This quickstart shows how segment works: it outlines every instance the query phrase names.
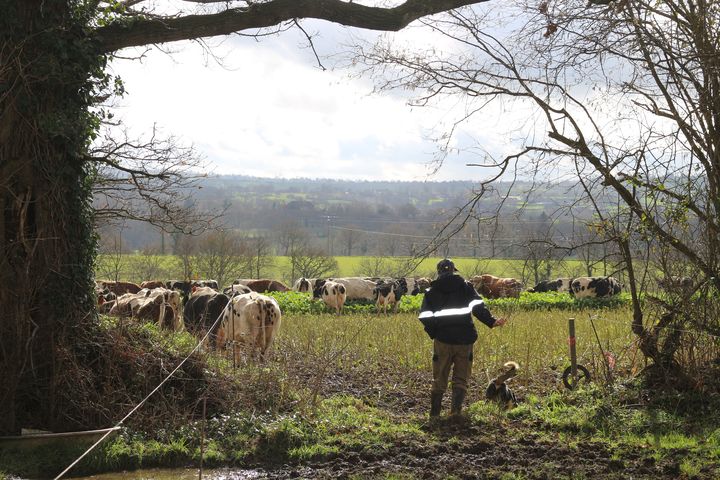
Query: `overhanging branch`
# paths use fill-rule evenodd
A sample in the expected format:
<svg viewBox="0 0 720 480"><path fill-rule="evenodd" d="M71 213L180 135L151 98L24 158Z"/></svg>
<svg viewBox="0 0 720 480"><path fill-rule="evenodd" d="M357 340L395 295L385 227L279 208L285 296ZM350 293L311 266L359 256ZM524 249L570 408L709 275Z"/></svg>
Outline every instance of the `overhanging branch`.
<svg viewBox="0 0 720 480"><path fill-rule="evenodd" d="M315 18L347 26L374 30L397 31L419 18L468 5L482 3L488 0L409 0L393 8L370 7L340 0L272 0L265 3L254 3L247 7L229 9L218 13L167 18L135 18L129 22L123 19L97 29L95 33L101 53L109 53L123 48L230 34L246 30L274 26L286 21L301 18Z"/></svg>

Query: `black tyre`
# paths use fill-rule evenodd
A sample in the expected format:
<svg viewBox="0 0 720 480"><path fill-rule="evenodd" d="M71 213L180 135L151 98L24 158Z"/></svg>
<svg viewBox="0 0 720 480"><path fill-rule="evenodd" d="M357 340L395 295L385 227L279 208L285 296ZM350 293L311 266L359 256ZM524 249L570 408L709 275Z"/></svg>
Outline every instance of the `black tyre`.
<svg viewBox="0 0 720 480"><path fill-rule="evenodd" d="M577 378L575 384L572 379L571 372L572 368L570 366L565 369L562 376L563 383L567 389L572 390L580 383L587 383L591 380L591 376L588 370L583 366L577 364Z"/></svg>

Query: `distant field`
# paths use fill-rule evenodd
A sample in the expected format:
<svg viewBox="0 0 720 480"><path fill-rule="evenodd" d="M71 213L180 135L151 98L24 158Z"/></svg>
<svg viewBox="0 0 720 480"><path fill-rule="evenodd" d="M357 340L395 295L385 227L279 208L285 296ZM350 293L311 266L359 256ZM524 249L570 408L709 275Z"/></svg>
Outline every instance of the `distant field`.
<svg viewBox="0 0 720 480"><path fill-rule="evenodd" d="M114 279L138 282L149 279L180 279L183 271L180 259L172 255L163 255L124 254L119 256L111 255L99 255L96 267L96 277L100 279ZM497 276L523 278L524 264L523 260L499 259L453 258L454 262L462 275L466 277L483 273L489 273ZM337 256L338 270L331 276L356 276L373 275L369 268L377 263L375 257L359 256ZM289 282L290 270L288 257L278 256L273 258L273 265L261 272L262 277L274 278ZM584 275L582 262L572 260L561 262L552 277ZM408 275L433 277L439 257L432 257L424 260ZM385 257L381 261L385 270L376 273L383 275L389 275L407 262L406 258Z"/></svg>

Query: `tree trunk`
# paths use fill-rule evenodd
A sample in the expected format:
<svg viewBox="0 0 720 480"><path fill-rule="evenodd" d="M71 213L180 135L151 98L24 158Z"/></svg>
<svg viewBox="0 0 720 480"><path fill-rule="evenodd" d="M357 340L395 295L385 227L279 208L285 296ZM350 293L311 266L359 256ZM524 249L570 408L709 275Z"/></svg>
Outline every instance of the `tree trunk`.
<svg viewBox="0 0 720 480"><path fill-rule="evenodd" d="M83 324L94 321L91 288L94 247L92 232L88 174L83 154L90 129L87 109L88 77L98 56L88 55L81 28L67 1L26 0L22 2L0 2L3 18L0 22L0 88L0 117L0 205L3 215L0 225L0 306L0 370L3 374L0 390L0 434L17 434L23 426L58 430L69 424L62 418L57 394L62 385L60 358L71 358L66 340L82 331Z"/></svg>

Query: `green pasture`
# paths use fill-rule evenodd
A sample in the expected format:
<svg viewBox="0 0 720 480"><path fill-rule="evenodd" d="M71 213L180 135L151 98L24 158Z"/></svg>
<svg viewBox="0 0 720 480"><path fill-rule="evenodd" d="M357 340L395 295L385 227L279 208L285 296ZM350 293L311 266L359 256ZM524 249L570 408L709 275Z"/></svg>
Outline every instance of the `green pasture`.
<svg viewBox="0 0 720 480"><path fill-rule="evenodd" d="M286 312L269 356L261 365L248 361L233 366L228 353L204 353L206 370L214 380L207 403L215 407L209 418L176 415L159 429L140 417L127 423L125 431L100 447L74 471L79 474L128 469L197 465L201 457L206 467L253 467L268 462L300 463L363 455L374 458L392 457L408 444L419 458L450 446L461 452L481 445L526 456L524 462L541 452L544 457L522 465L511 461L498 470L481 470L494 478L719 478L720 426L715 402L670 394L652 401L633 384L630 377L644 366L630 329L632 314L628 308L586 308L579 310L525 310L512 305L494 304L493 314L510 318L503 328L489 329L477 322L479 337L474 350L474 367L467 399L467 423L458 426L444 416L436 426L427 423L428 394L431 382L432 343L413 312L385 316L361 311L338 316L326 313L290 313L290 305L311 303L295 293L284 299ZM138 325L103 316L102 324L113 336L141 337L159 349L153 355L172 349L180 358L189 353L197 339L188 334L159 331L153 324ZM519 375L510 382L521 403L508 412L482 400L485 386L509 359L520 363ZM0 463L6 471L31 476L58 470L68 463L49 455L30 456L15 452L0 452ZM571 315L576 321L578 362L591 372L593 380L574 391L565 390L559 377L569 362L567 324ZM566 457L582 474L570 477L558 476L557 455L545 459L546 454L562 444L570 457ZM618 475L595 475L608 458L620 470ZM611 352L616 361L610 383L602 352ZM158 395L179 395L180 390L165 390ZM166 409L168 396L154 401ZM621 468L628 467L633 475L624 476ZM599 456L590 455L588 448L599 451ZM224 388L236 382L238 390Z"/></svg>
<svg viewBox="0 0 720 480"><path fill-rule="evenodd" d="M152 279L183 279L182 263L179 257L172 255L149 255L136 253L134 254L100 254L96 262L96 278L139 282ZM461 275L466 277L486 273L502 277L522 278L527 272L524 261L512 259L453 258ZM335 256L339 268L328 276L346 277L351 276L365 276L370 274L367 270L367 266L376 263L377 258L368 256ZM277 279L290 283L293 279L289 279L291 270L288 256L273 256L271 265L261 271L261 277ZM559 262L551 277L576 276L584 275L582 262L574 260ZM406 275L411 276L434 277L435 267L441 257L431 257L418 262L416 269ZM398 257L384 257L381 261L383 266L388 269L387 275L408 265L417 265L408 258ZM246 278L254 275L238 275Z"/></svg>
<svg viewBox="0 0 720 480"><path fill-rule="evenodd" d="M509 321L503 328L490 329L476 321L479 337L475 347L475 367L473 375L477 389L481 388L502 369L504 363L513 359L521 365L517 383L534 391L547 391L561 388L560 375L569 362L568 331L568 318L575 317L578 361L601 381L606 374L601 350L612 353L616 360L616 372L628 373L637 369L638 358L631 329L631 311L625 308L610 310L585 310L572 313L560 311L523 311L493 308L494 315L507 317ZM382 369L392 365L394 376L403 371L412 378L418 373L429 372L431 367L432 343L414 313L400 313L396 315L356 314L337 316L329 314L305 314L284 316L276 350L281 358L289 352L300 352L330 364L332 369L341 369L345 366L360 365Z"/></svg>

